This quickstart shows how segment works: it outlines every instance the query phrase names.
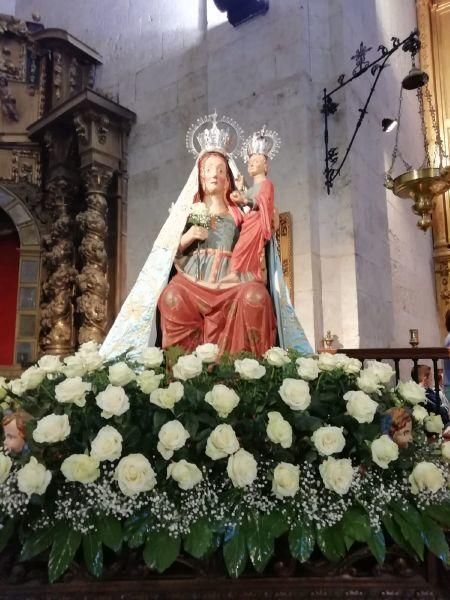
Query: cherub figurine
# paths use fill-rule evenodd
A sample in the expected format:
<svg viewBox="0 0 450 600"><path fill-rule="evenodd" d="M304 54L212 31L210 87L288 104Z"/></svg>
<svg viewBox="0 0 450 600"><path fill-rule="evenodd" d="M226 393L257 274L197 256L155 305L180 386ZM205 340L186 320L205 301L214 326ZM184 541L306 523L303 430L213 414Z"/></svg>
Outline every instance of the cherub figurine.
<svg viewBox="0 0 450 600"><path fill-rule="evenodd" d="M26 424L32 419L31 415L22 410L19 410L5 415L2 420L2 424L4 435L4 441L3 443L4 449L7 453L20 454L26 449Z"/></svg>
<svg viewBox="0 0 450 600"><path fill-rule="evenodd" d="M228 275L221 279L219 285L226 283L235 283L241 280L252 279L264 280L265 263L264 246L271 237L275 218L274 197L274 185L267 177L268 169L268 159L273 158L278 150L280 143L278 134L263 127L261 131L257 131L246 141L243 151L243 160L248 163L248 173L253 179L253 186L243 193L243 181L241 177L236 180L237 185L240 190L232 193L230 197L232 201L241 206L247 206L251 209L244 217L238 240L233 250L230 262L230 271Z"/></svg>
<svg viewBox="0 0 450 600"><path fill-rule="evenodd" d="M405 408L395 407L387 411L391 419L389 434L394 442L402 449L407 447L409 443L413 442L412 429L413 427L412 418L409 412Z"/></svg>

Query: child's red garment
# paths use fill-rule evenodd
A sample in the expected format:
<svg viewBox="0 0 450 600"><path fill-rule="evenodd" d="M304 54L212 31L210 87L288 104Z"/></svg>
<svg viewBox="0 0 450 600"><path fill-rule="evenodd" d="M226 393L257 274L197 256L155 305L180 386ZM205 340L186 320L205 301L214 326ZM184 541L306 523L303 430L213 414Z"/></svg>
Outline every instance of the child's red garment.
<svg viewBox="0 0 450 600"><path fill-rule="evenodd" d="M272 232L272 222L274 214L274 187L272 183L268 178L248 190L247 195L257 203L257 210L253 210L246 214L241 228L239 238L233 250L230 266L230 272L237 272L241 274L251 273L255 279L264 279L263 275L264 265L264 247L267 241L271 238Z"/></svg>

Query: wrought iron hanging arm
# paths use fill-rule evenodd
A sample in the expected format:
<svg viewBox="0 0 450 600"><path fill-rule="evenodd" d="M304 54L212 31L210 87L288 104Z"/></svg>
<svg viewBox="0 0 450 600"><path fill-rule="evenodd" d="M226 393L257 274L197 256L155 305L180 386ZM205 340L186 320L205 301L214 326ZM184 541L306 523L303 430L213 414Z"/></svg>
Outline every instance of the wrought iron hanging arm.
<svg viewBox="0 0 450 600"><path fill-rule="evenodd" d="M340 174L348 156L357 134L367 113L367 109L381 74L388 65L387 60L400 48L405 52L409 52L414 57L420 49L420 42L417 28L408 35L402 42L396 37L391 38L392 44L391 49L381 44L378 48L379 56L372 62L366 61L366 54L373 48L365 46L362 41L352 58L356 63L351 76L346 79L345 74L341 74L337 80L339 85L329 92L324 88L321 112L324 116L325 167L324 171L326 188L329 195L335 178ZM363 107L359 109L360 114L353 133L341 161L337 164L339 160L339 152L337 146L330 146L328 123L329 116L335 114L339 105L332 97L337 92L368 71L368 69L375 78L370 89L367 99Z"/></svg>

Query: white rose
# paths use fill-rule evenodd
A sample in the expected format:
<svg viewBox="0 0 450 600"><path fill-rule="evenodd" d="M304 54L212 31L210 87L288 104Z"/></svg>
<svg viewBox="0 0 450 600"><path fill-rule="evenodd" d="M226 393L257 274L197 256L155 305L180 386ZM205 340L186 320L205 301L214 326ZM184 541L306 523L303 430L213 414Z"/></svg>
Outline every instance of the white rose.
<svg viewBox="0 0 450 600"><path fill-rule="evenodd" d="M179 379L186 380L199 376L202 372L203 367L202 360L194 354L189 355L181 356L176 363L173 368L173 376Z"/></svg>
<svg viewBox="0 0 450 600"><path fill-rule="evenodd" d="M212 363L216 361L219 352L219 348L217 344L209 343L197 346L195 353L198 358L204 363Z"/></svg>
<svg viewBox="0 0 450 600"><path fill-rule="evenodd" d="M146 347L142 352L137 360L141 364L148 368L155 368L159 367L162 363L164 359L164 355L163 350L157 347Z"/></svg>
<svg viewBox="0 0 450 600"><path fill-rule="evenodd" d="M5 377L0 376L0 401L1 401L5 399L7 395L8 385L6 382L6 381Z"/></svg>
<svg viewBox="0 0 450 600"><path fill-rule="evenodd" d="M42 369L37 366L31 366L23 372L20 378L25 386L26 390L32 390L37 388L42 382L46 376L46 372Z"/></svg>
<svg viewBox="0 0 450 600"><path fill-rule="evenodd" d="M43 464L38 463L35 457L31 457L28 463L19 470L17 476L18 490L30 496L36 494L40 495L44 494L52 478L51 472L47 470Z"/></svg>
<svg viewBox="0 0 450 600"><path fill-rule="evenodd" d="M99 345L94 341L83 343L76 354L77 357L81 357L83 364L87 372L92 372L100 368L103 364L103 358L99 352Z"/></svg>
<svg viewBox="0 0 450 600"><path fill-rule="evenodd" d="M408 402L413 405L423 403L421 404L426 404L426 395L425 388L419 385L415 382L411 380L407 382L399 382L397 389L398 392L401 397Z"/></svg>
<svg viewBox="0 0 450 600"><path fill-rule="evenodd" d="M411 485L411 491L413 494L417 494L422 491L430 491L434 494L445 485L445 480L443 475L436 465L430 462L423 461L416 465L409 477L409 481Z"/></svg>
<svg viewBox="0 0 450 600"><path fill-rule="evenodd" d="M387 435L382 435L382 436L373 441L371 445L371 452L373 461L380 467L383 469L387 469L390 462L397 460L399 455L399 449L397 444Z"/></svg>
<svg viewBox="0 0 450 600"><path fill-rule="evenodd" d="M297 372L300 377L305 380L310 381L316 380L320 372L317 359L311 358L301 357L296 360Z"/></svg>
<svg viewBox="0 0 450 600"><path fill-rule="evenodd" d="M58 373L62 371L63 365L61 361L59 356L51 355L43 355L38 362L38 366L47 373Z"/></svg>
<svg viewBox="0 0 450 600"><path fill-rule="evenodd" d="M284 462L280 462L274 470L272 485L272 491L279 500L285 497L293 497L299 489L299 466Z"/></svg>
<svg viewBox="0 0 450 600"><path fill-rule="evenodd" d="M318 364L318 368L322 371L331 371L342 367L345 361L340 355L328 352L321 352L319 355Z"/></svg>
<svg viewBox="0 0 450 600"><path fill-rule="evenodd" d="M87 368L80 354L74 354L76 355L69 356L64 359L64 363L65 365L62 369L62 371L66 377L70 378L75 377L82 377L87 372Z"/></svg>
<svg viewBox="0 0 450 600"><path fill-rule="evenodd" d="M100 344L94 341L90 341L82 344L81 345L76 353L82 356L88 355L90 354L94 354L98 352L100 348Z"/></svg>
<svg viewBox="0 0 450 600"><path fill-rule="evenodd" d="M344 395L344 399L347 403L346 406L347 414L356 419L360 423L370 423L373 421L378 405L375 401L370 398L367 394L362 391L349 391Z"/></svg>
<svg viewBox="0 0 450 600"><path fill-rule="evenodd" d="M324 426L315 430L312 436L312 440L320 455L325 456L329 456L333 454L341 452L344 449L346 441L341 428L333 426Z"/></svg>
<svg viewBox="0 0 450 600"><path fill-rule="evenodd" d="M350 459L336 459L330 455L319 467L319 470L323 481L326 488L334 491L340 495L345 495L349 490L352 483L354 472Z"/></svg>
<svg viewBox="0 0 450 600"><path fill-rule="evenodd" d="M212 431L208 438L205 452L207 456L214 460L220 459L235 453L239 448L239 443L232 427L227 424L220 424Z"/></svg>
<svg viewBox="0 0 450 600"><path fill-rule="evenodd" d="M158 435L159 441L157 445L157 449L163 457L167 460L172 457L175 451L183 447L190 436L189 433L178 420L172 420L162 426Z"/></svg>
<svg viewBox="0 0 450 600"><path fill-rule="evenodd" d="M13 395L20 396L24 394L26 390L26 387L24 383L21 379L14 379L9 382L8 385L10 391Z"/></svg>
<svg viewBox="0 0 450 600"><path fill-rule="evenodd" d="M443 457L445 461L450 462L450 441L445 441L441 446L441 452ZM0 477L0 481L1 483L1 479Z"/></svg>
<svg viewBox="0 0 450 600"><path fill-rule="evenodd" d="M358 376L357 381L358 388L367 394L375 393L380 394L380 390L382 386L377 375L372 371L365 369L360 372L359 378Z"/></svg>
<svg viewBox="0 0 450 600"><path fill-rule="evenodd" d="M0 484L4 483L8 477L12 466L12 461L10 457L0 452Z"/></svg>
<svg viewBox="0 0 450 600"><path fill-rule="evenodd" d="M109 384L105 390L99 393L96 397L96 403L102 410L101 416L107 419L111 418L113 416L119 416L123 414L128 410L130 406L128 397L122 387L117 387Z"/></svg>
<svg viewBox="0 0 450 600"><path fill-rule="evenodd" d="M222 384L216 384L211 391L207 392L205 396L205 401L213 407L221 418L226 418L239 403L239 397L234 390Z"/></svg>
<svg viewBox="0 0 450 600"><path fill-rule="evenodd" d="M252 484L257 475L257 463L252 454L240 448L236 453L229 457L227 465L227 473L234 487L244 487Z"/></svg>
<svg viewBox="0 0 450 600"><path fill-rule="evenodd" d="M71 430L68 415L59 415L51 414L44 417L37 422L37 425L33 432L33 439L39 443L56 443L65 440L70 434Z"/></svg>
<svg viewBox="0 0 450 600"><path fill-rule="evenodd" d="M425 407L420 405L421 404L417 404L413 407L412 414L413 418L419 423L423 423L425 419L429 416L429 414Z"/></svg>
<svg viewBox="0 0 450 600"><path fill-rule="evenodd" d="M61 466L61 471L66 479L73 482L79 482L85 484L94 482L100 476L99 461L90 456L85 454L73 454L64 460Z"/></svg>
<svg viewBox="0 0 450 600"><path fill-rule="evenodd" d="M385 385L389 383L392 378L395 374L395 370L387 363L385 363L378 361L375 360L371 361L366 361L366 370L367 370L375 374L379 381L381 383Z"/></svg>
<svg viewBox="0 0 450 600"><path fill-rule="evenodd" d="M127 496L133 496L140 493L151 491L156 486L156 474L147 458L141 454L130 454L120 460L116 468L114 477L118 482L119 487L123 494Z"/></svg>
<svg viewBox="0 0 450 600"><path fill-rule="evenodd" d="M262 378L265 375L266 371L265 367L258 362L258 361L254 359L244 358L243 360L234 360L235 371L239 374L242 379L250 380Z"/></svg>
<svg viewBox="0 0 450 600"><path fill-rule="evenodd" d="M434 433L441 434L443 430L444 426L441 415L432 415L428 416L425 420L425 430L430 433Z"/></svg>
<svg viewBox="0 0 450 600"><path fill-rule="evenodd" d="M309 407L311 400L310 392L308 383L302 380L293 379L289 378L285 378L279 390L279 393L283 401L293 410L305 410Z"/></svg>
<svg viewBox="0 0 450 600"><path fill-rule="evenodd" d="M279 444L284 448L290 448L292 444L293 433L292 428L288 421L284 419L280 412L275 411L271 411L267 414L269 419L266 431L268 438L274 443Z"/></svg>
<svg viewBox="0 0 450 600"><path fill-rule="evenodd" d="M159 388L152 392L150 396L150 403L154 404L162 408L171 410L173 411L175 404L181 400L184 394L184 389L183 385L179 382L173 382L169 384L168 388L163 389Z"/></svg>
<svg viewBox="0 0 450 600"><path fill-rule="evenodd" d="M109 380L112 385L119 386L124 386L131 382L135 380L136 376L132 369L124 362L119 362L114 364L109 367Z"/></svg>
<svg viewBox="0 0 450 600"><path fill-rule="evenodd" d="M194 464L183 459L177 462L172 462L167 469L167 478L172 477L178 484L181 489L186 490L192 489L196 485L203 479L202 471Z"/></svg>
<svg viewBox="0 0 450 600"><path fill-rule="evenodd" d="M356 375L357 374L361 371L362 367L362 365L361 361L356 358L350 358L350 356L343 366L344 371L348 374L352 374Z"/></svg>
<svg viewBox="0 0 450 600"><path fill-rule="evenodd" d="M269 365L277 367L281 367L291 362L288 353L285 349L278 347L273 347L267 350L263 356L266 361L267 361Z"/></svg>
<svg viewBox="0 0 450 600"><path fill-rule="evenodd" d="M122 443L123 439L121 434L112 426L107 425L100 429L96 436L91 443L91 451L90 453L91 457L100 462L105 461L113 461L120 458L122 451Z"/></svg>
<svg viewBox="0 0 450 600"><path fill-rule="evenodd" d="M68 378L55 386L55 396L57 401L61 403L72 403L80 407L84 407L86 403L86 395L92 388L92 383L87 383L82 381L81 377L78 376L74 377Z"/></svg>
<svg viewBox="0 0 450 600"><path fill-rule="evenodd" d="M137 383L142 392L146 394L150 394L159 388L160 383L164 376L163 374L156 375L154 370L145 370L136 377Z"/></svg>

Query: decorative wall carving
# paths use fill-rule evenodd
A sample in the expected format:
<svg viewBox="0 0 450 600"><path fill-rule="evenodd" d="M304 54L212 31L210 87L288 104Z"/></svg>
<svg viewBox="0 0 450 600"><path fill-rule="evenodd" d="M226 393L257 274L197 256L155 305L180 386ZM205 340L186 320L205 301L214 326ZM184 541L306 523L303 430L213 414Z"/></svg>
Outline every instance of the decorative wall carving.
<svg viewBox="0 0 450 600"><path fill-rule="evenodd" d="M11 93L8 86L8 80L3 75L0 79L0 100L2 112L3 116L7 119L11 121L19 121L20 119L16 104L16 99Z"/></svg>
<svg viewBox="0 0 450 600"><path fill-rule="evenodd" d="M48 276L42 287L43 293L43 302L41 306L41 346L45 353L65 355L73 351L75 346L73 297L76 272L74 265L73 219L70 213L70 206L74 189L65 177L58 177L49 183L47 189L47 205L52 218L52 224L50 232L44 239L45 250L44 255L44 265Z"/></svg>
<svg viewBox="0 0 450 600"><path fill-rule="evenodd" d="M62 61L62 56L61 52L54 51L53 54L53 85L55 93L55 97L58 101L61 97L63 80L62 82L62 74L63 70Z"/></svg>
<svg viewBox="0 0 450 600"><path fill-rule="evenodd" d="M107 236L107 194L113 171L97 165L90 165L81 172L86 192L86 210L78 214L76 219L82 234L82 240L78 250L83 261L83 266L77 278L77 283L81 294L77 302L82 321L79 331L78 340L80 344L92 340L100 342L105 338L108 322L107 315L109 287L107 272L107 254L106 250Z"/></svg>

